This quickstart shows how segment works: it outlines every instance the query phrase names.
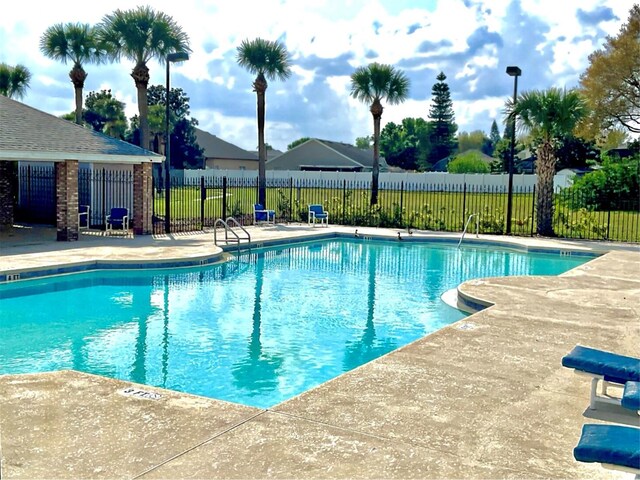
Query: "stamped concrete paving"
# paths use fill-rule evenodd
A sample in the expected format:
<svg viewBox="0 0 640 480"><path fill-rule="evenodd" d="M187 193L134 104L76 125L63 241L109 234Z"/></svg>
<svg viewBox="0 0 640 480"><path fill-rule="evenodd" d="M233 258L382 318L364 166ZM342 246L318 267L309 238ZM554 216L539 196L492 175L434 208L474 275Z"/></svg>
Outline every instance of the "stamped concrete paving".
<svg viewBox="0 0 640 480"><path fill-rule="evenodd" d="M571 456L583 423L609 421L638 425L638 419L617 406L588 411L589 381L560 366L560 360L577 342L640 357L640 252L619 249L558 277L517 277L469 281L459 288L466 295L495 305L266 411L148 387L140 387L164 395L158 401L127 397L121 393L128 383L70 371L42 374L0 376L0 477L5 478L491 478L630 478L595 465L576 463ZM157 258L173 258L182 248L179 237L135 240L164 244L127 246L128 239L93 240L96 249L109 248L108 259L131 255L137 248L153 248ZM2 271L31 268L44 247L36 245L2 249ZM251 230L255 240L353 230L278 226ZM595 244L529 239L507 239L533 246L593 248ZM210 234L183 238L194 248L213 250ZM364 230L360 233L397 235L397 231ZM75 249L90 258L92 253L80 241ZM50 251L64 262L65 253ZM596 244L599 249L617 246ZM76 252L65 258L72 262Z"/></svg>

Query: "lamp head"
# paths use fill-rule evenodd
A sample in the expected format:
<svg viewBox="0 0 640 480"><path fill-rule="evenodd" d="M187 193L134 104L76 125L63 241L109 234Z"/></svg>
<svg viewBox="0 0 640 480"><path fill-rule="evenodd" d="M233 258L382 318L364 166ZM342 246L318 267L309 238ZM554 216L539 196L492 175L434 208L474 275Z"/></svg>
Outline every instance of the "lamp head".
<svg viewBox="0 0 640 480"><path fill-rule="evenodd" d="M516 77L521 75L521 69L517 66L507 66L506 71L506 73L510 76L514 76Z"/></svg>
<svg viewBox="0 0 640 480"><path fill-rule="evenodd" d="M189 54L186 52L175 52L173 53L169 53L166 58L167 62L176 62L185 61L189 59Z"/></svg>

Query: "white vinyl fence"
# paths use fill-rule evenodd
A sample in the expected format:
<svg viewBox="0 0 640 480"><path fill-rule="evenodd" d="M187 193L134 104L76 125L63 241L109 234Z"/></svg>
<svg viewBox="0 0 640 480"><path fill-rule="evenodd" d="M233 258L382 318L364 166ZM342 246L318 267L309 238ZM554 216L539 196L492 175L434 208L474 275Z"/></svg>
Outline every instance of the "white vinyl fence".
<svg viewBox="0 0 640 480"><path fill-rule="evenodd" d="M428 191L437 188L452 191L462 190L464 185L480 190L507 191L508 187L508 174L455 174L436 172L414 173L392 173L387 172L379 174L380 188L384 189L387 186L395 186L403 182L406 190ZM339 172L317 171L266 171L267 180L272 179L302 181L311 185L316 181L330 181L367 182L371 180L371 172ZM184 170L184 179L221 177L248 179L256 179L258 174L257 170L230 170L205 169L201 170ZM514 174L513 179L513 193L530 192L538 177L534 174ZM570 186L573 175L556 175L554 179L554 186L556 190Z"/></svg>

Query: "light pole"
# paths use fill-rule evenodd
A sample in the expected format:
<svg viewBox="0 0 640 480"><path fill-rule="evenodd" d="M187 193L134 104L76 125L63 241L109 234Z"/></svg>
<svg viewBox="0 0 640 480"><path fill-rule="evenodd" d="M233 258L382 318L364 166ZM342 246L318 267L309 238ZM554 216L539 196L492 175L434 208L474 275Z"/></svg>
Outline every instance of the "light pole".
<svg viewBox="0 0 640 480"><path fill-rule="evenodd" d="M507 217L506 234L511 234L512 213L513 201L513 174L514 166L515 144L515 137L516 119L514 114L511 120L511 128L510 153L508 167L509 171L508 174L508 194ZM517 90L518 78L522 73L520 68L516 66L508 66L506 69L506 73L514 78L513 108L515 108L517 101Z"/></svg>
<svg viewBox="0 0 640 480"><path fill-rule="evenodd" d="M166 105L165 120L165 233L170 234L170 191L171 187L170 176L170 132L169 128L170 104L169 98L170 94L170 63L188 60L190 56L185 52L175 52L167 55L166 60L166 97L165 101Z"/></svg>

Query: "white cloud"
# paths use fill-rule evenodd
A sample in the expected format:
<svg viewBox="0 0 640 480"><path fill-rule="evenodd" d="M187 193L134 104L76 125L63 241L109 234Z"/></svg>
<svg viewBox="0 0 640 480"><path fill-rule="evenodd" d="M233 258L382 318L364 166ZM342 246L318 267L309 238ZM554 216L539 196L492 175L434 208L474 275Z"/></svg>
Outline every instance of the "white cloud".
<svg viewBox="0 0 640 480"><path fill-rule="evenodd" d="M267 101L266 140L278 150L302 136L334 136L336 140L353 142L357 136L371 135L373 122L367 106L349 97L350 75L356 67L377 61L397 66L413 78L411 96L403 105L385 106L383 123L428 115L431 88L439 71L445 71L451 88L459 130L488 130L494 117L500 121L502 104L511 93L512 80L503 73L507 64L519 64L523 69L520 89L574 86L588 64L587 56L602 45L606 34L615 36L635 0L475 0L265 0L258 2L251 0L154 0L152 7L173 17L190 36L193 51L188 62L171 65L172 86L183 88L191 98L191 112L202 128L246 149L256 149L255 95L251 90L251 76L236 64L236 50L241 41L258 37L283 40L292 56L294 76L285 82L270 82ZM113 0L107 3L66 0L51 2L24 0L3 5L0 21L0 62L25 65L35 74L24 102L57 115L73 110L73 89L67 76L70 68L46 58L39 52L39 38L47 27L58 22L98 23L106 13L137 6L129 0ZM85 92L109 88L127 107L127 116L137 113L135 86L129 74L133 65L125 59L121 64L90 66ZM581 24L577 9L589 13L609 11L619 19ZM164 84L165 66L150 62L151 84Z"/></svg>

